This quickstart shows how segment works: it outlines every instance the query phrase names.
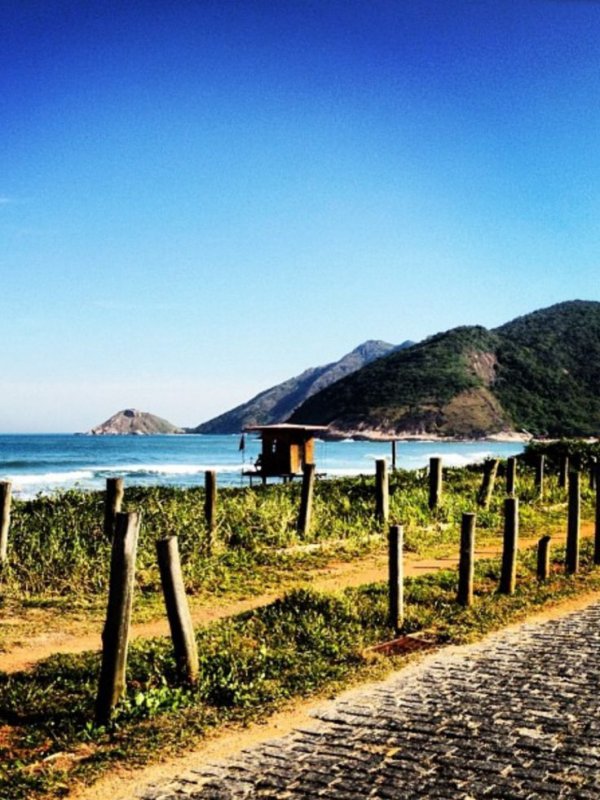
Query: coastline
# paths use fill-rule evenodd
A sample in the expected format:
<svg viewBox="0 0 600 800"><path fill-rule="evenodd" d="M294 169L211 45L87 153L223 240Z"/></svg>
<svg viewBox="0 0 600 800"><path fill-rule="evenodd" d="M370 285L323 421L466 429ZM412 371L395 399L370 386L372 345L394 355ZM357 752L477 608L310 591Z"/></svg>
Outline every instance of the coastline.
<svg viewBox="0 0 600 800"><path fill-rule="evenodd" d="M485 436L477 437L444 436L427 433L387 432L375 429L361 429L341 430L333 428L327 435L320 438L333 441L347 439L351 439L355 441L370 441L389 442L394 441L456 443L496 442L503 443L527 443L535 439L532 434L514 431L503 431Z"/></svg>

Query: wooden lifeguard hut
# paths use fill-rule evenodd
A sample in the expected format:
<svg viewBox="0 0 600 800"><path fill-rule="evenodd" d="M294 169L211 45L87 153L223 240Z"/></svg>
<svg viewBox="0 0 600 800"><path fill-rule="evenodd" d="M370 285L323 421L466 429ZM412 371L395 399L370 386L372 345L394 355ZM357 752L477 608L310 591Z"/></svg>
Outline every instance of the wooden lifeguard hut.
<svg viewBox="0 0 600 800"><path fill-rule="evenodd" d="M309 426L284 423L279 424L250 426L244 429L247 433L258 433L262 442L261 452L253 470L246 470L243 475L260 477L265 484L268 477L278 477L290 482L294 477L302 475L304 464L314 464L314 440L316 435L328 429L322 426Z"/></svg>

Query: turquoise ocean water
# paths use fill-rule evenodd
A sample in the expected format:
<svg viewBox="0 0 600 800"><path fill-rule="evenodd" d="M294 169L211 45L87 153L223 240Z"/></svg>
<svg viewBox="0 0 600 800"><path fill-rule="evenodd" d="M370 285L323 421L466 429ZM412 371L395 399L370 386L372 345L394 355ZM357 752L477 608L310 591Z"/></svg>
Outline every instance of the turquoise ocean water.
<svg viewBox="0 0 600 800"><path fill-rule="evenodd" d="M127 485L169 485L183 487L203 485L205 471L212 468L218 472L218 484L222 486L247 486L248 479L242 477L242 471L251 467L258 456L261 444L256 437L245 436L245 450L239 450L240 437L235 435L119 436L98 437L75 435L12 435L0 435L0 480L12 480L14 496L24 499L65 489L101 490L107 477L123 476ZM431 456L441 456L446 466L459 466L479 461L493 454L503 458L523 451L521 443L471 442L411 442L397 443L397 466L408 469L416 469L427 465ZM386 457L391 461L391 445L387 442L347 441L337 442L316 441L315 456L318 471L328 476L373 474L375 459Z"/></svg>

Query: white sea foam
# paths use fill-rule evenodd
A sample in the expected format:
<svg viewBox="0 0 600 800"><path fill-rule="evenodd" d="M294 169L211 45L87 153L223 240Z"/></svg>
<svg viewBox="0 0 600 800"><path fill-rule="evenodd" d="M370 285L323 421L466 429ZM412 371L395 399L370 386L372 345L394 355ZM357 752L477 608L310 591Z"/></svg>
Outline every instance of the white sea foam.
<svg viewBox="0 0 600 800"><path fill-rule="evenodd" d="M241 471L243 465L221 464L179 464L167 463L163 464L149 463L143 464L130 464L98 466L92 468L93 472L100 475L108 473L114 473L132 475L154 474L159 475L193 475L202 473L211 470L219 472L223 472L232 473Z"/></svg>
<svg viewBox="0 0 600 800"><path fill-rule="evenodd" d="M70 484L79 481L93 479L95 472L88 470L77 470L68 472L52 472L37 474L18 474L11 478L14 488L18 489L21 486L60 484Z"/></svg>

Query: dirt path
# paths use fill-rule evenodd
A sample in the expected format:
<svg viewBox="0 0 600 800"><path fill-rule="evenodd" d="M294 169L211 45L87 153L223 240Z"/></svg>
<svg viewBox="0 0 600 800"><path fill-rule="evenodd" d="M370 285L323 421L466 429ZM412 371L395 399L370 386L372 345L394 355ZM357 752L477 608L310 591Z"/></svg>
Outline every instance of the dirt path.
<svg viewBox="0 0 600 800"><path fill-rule="evenodd" d="M333 561L326 567L316 571L311 580L288 584L285 589L241 600L228 601L219 599L218 605L208 604L206 600L192 605L192 616L195 625L205 625L215 620L247 611L272 602L286 590L299 586L309 585L316 590L332 591L387 579L387 558L385 554L377 554L349 562ZM61 629L53 625L43 633L28 637L26 646L16 646L0 654L0 671L13 672L29 668L37 662L57 653L78 653L91 650L99 650L101 646L101 623L95 632L89 632L89 623L79 622L69 623ZM404 559L405 576L414 576L455 566L459 560L457 556L442 558L420 558L410 555ZM132 638L149 638L169 635L167 617L132 625ZM476 548L476 558L497 556L501 551L501 543L497 541ZM521 539L520 547L524 549L537 543L537 538ZM591 535L593 527L591 523L582 525L582 536ZM555 534L552 539L557 543L564 541L564 535Z"/></svg>

